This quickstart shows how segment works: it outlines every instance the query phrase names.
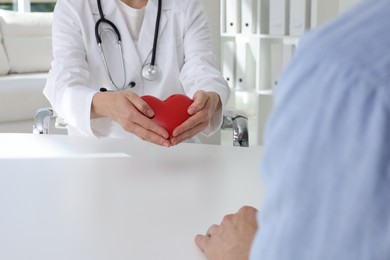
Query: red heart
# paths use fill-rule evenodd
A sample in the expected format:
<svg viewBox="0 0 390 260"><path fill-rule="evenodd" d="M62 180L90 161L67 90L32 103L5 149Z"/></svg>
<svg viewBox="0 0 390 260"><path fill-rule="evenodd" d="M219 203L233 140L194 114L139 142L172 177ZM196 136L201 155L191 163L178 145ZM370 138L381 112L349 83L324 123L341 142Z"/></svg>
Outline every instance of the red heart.
<svg viewBox="0 0 390 260"><path fill-rule="evenodd" d="M163 101L155 97L151 96L142 96L141 98L151 107L155 114L152 120L159 125L168 131L169 135L171 136L175 128L180 125L190 117L187 111L189 107L194 101L188 97L180 94L176 94L169 97Z"/></svg>

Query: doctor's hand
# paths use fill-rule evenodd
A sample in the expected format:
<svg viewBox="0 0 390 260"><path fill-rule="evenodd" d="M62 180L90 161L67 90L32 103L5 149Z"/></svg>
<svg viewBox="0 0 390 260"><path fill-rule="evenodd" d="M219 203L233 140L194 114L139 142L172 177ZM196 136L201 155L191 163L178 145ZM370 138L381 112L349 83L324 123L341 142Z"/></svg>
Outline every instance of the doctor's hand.
<svg viewBox="0 0 390 260"><path fill-rule="evenodd" d="M211 119L215 112L219 110L222 106L219 95L214 92L206 92L201 90L196 92L194 96L192 105L188 109L188 113L192 116L173 131L171 141L171 145L176 145L186 140L191 138L206 129L209 125Z"/></svg>
<svg viewBox="0 0 390 260"><path fill-rule="evenodd" d="M92 100L91 117L93 118L104 117L108 117L119 123L125 130L134 134L144 140L159 145L170 147L169 134L165 129L159 126L150 119L154 114L153 110L149 107L147 103L134 93L127 91L118 91L116 92L102 92L96 93Z"/></svg>
<svg viewBox="0 0 390 260"><path fill-rule="evenodd" d="M256 232L258 227L256 217L257 211L255 208L248 206L243 206L236 214L226 215L220 225L212 225L207 231L206 235L198 235L194 238L197 245L205 254L209 260L241 260L249 258L250 249Z"/></svg>

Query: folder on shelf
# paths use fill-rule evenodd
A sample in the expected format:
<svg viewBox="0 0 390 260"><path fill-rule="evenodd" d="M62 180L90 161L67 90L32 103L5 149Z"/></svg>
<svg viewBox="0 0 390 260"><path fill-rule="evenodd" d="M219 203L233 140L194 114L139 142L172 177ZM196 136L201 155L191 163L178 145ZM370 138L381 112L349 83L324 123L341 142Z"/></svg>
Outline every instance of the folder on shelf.
<svg viewBox="0 0 390 260"><path fill-rule="evenodd" d="M290 35L295 36L300 36L309 28L310 12L309 5L310 7L310 1L308 0L290 0L290 16L289 31Z"/></svg>
<svg viewBox="0 0 390 260"><path fill-rule="evenodd" d="M256 32L259 34L268 34L269 32L269 4L270 0L257 0L256 13L257 13L255 17L256 17Z"/></svg>
<svg viewBox="0 0 390 260"><path fill-rule="evenodd" d="M230 87L230 88L234 88L235 82L235 76L234 78L235 70L235 58L236 54L235 41L231 40L230 41L226 41L222 42L222 56L223 54L222 61L222 72L223 76L228 83Z"/></svg>
<svg viewBox="0 0 390 260"><path fill-rule="evenodd" d="M255 75L256 75L256 89L259 93L260 92L271 89L271 83L270 85L271 77L271 68L270 64L271 60L270 47L271 42L267 39L263 39L259 38L254 41L257 47L256 58L256 63L257 67Z"/></svg>
<svg viewBox="0 0 390 260"><path fill-rule="evenodd" d="M279 43L274 43L270 45L271 59L271 85L273 89L278 83L278 79L281 72L283 68L283 44Z"/></svg>
<svg viewBox="0 0 390 260"><path fill-rule="evenodd" d="M288 20L289 14L289 0L270 0L270 6L269 10L270 14L269 15L270 17L269 34L274 35L282 36L288 34L288 24L289 18Z"/></svg>
<svg viewBox="0 0 390 260"><path fill-rule="evenodd" d="M325 22L338 15L339 11L339 0L311 0L311 16L310 27L313 28L317 27Z"/></svg>
<svg viewBox="0 0 390 260"><path fill-rule="evenodd" d="M236 82L235 86L237 90L254 89L255 87L255 78L256 64L253 52L251 47L248 42L242 40L238 37L236 40Z"/></svg>
<svg viewBox="0 0 390 260"><path fill-rule="evenodd" d="M236 48L236 81L235 85L236 89L245 89L246 83L245 77L246 63L246 55L247 47L248 43L244 42L237 41Z"/></svg>
<svg viewBox="0 0 390 260"><path fill-rule="evenodd" d="M226 1L228 0L220 0L220 32L223 34L227 33L226 20Z"/></svg>
<svg viewBox="0 0 390 260"><path fill-rule="evenodd" d="M242 0L241 9L241 29L242 33L247 34L251 34L256 33L256 21L255 17L256 13L256 0Z"/></svg>
<svg viewBox="0 0 390 260"><path fill-rule="evenodd" d="M226 0L226 32L229 34L233 34L240 33L241 31L241 24L240 26L241 20L241 0Z"/></svg>

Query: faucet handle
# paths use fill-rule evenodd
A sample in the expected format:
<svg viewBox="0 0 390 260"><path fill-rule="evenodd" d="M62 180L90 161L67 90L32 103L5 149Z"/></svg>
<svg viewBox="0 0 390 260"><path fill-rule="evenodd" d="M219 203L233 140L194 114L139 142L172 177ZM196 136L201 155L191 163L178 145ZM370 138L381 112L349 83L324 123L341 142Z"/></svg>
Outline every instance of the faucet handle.
<svg viewBox="0 0 390 260"><path fill-rule="evenodd" d="M221 127L221 129L225 130L226 129L233 129L233 145L235 146L248 147L249 145L248 122L248 118L244 112L239 111L231 109L226 109L223 116L223 121Z"/></svg>
<svg viewBox="0 0 390 260"><path fill-rule="evenodd" d="M34 118L33 130L33 134L47 134L49 133L50 119L54 114L54 112L52 108L41 108L37 110L35 115Z"/></svg>

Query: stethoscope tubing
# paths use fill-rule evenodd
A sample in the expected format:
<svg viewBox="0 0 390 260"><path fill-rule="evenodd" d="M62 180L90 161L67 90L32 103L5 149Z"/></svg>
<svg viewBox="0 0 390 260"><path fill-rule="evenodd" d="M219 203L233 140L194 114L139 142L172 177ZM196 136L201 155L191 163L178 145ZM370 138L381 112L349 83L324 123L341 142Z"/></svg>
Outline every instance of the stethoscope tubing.
<svg viewBox="0 0 390 260"><path fill-rule="evenodd" d="M156 19L156 23L154 35L153 47L152 51L151 66L155 66L155 62L157 47L158 38L160 23L161 12L162 0L158 0L158 10Z"/></svg>
<svg viewBox="0 0 390 260"><path fill-rule="evenodd" d="M121 35L115 24L109 20L105 18L102 8L101 0L97 0L98 7L100 18L96 23L95 26L95 36L97 43L97 44L101 44L102 42L101 38L99 34L99 28L100 24L105 23L109 24L115 32L115 33L117 36L119 42L121 42Z"/></svg>
<svg viewBox="0 0 390 260"><path fill-rule="evenodd" d="M111 83L116 89L121 90L114 82L112 78L104 52L102 46L102 41L101 37L99 33L99 28L101 24L105 23L109 25L114 32L116 34L120 53L121 59L121 65L123 72L123 84L121 89L124 89L126 84L126 74L124 62L124 58L122 46L121 34L115 24L109 20L105 18L101 2L101 0L97 0L97 2L100 18L95 25L95 35L96 41L100 51L106 71L108 74ZM162 0L158 0L158 9L156 18L154 35L152 52L151 63L144 66L142 73L143 77L147 80L155 80L159 77L160 73L159 68L155 64L157 48L158 38L160 23L162 3ZM147 71L146 75L144 75L144 71ZM135 85L131 85L132 87Z"/></svg>

